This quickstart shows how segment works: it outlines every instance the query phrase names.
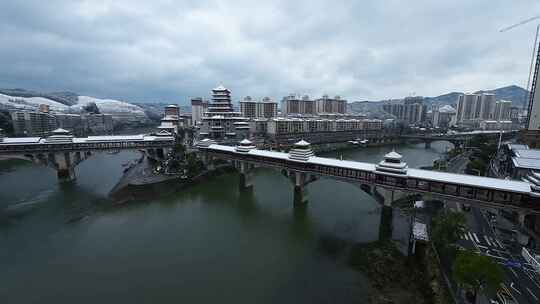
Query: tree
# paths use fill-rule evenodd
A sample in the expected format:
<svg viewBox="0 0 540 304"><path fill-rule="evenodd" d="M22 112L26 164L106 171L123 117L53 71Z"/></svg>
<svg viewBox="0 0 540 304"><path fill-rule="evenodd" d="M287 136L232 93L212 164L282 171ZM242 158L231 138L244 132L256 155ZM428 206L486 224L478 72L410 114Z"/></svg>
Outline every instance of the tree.
<svg viewBox="0 0 540 304"><path fill-rule="evenodd" d="M204 166L201 161L197 158L195 153L190 153L186 155L186 164L187 174L189 177L193 177L200 173L203 170Z"/></svg>
<svg viewBox="0 0 540 304"><path fill-rule="evenodd" d="M173 148L173 151L177 157L181 159L184 158L184 154L186 149L185 148L183 144L181 142L177 142Z"/></svg>
<svg viewBox="0 0 540 304"><path fill-rule="evenodd" d="M100 111L95 102L90 102L84 106L83 107L83 111L84 111L91 114L100 114Z"/></svg>
<svg viewBox="0 0 540 304"><path fill-rule="evenodd" d="M484 288L490 291L496 291L502 282L503 280L503 271L499 265L490 258L479 254L471 250L467 250L459 252L455 261L453 268L453 275L456 281L472 291L473 295L473 303L476 299L476 297L479 290Z"/></svg>
<svg viewBox="0 0 540 304"><path fill-rule="evenodd" d="M448 212L450 213L441 214L433 219L432 238L436 245L447 249L449 245L453 244L459 240L459 233L463 232L465 228L465 218L462 213L454 212Z"/></svg>
<svg viewBox="0 0 540 304"><path fill-rule="evenodd" d="M13 131L13 125L10 113L7 111L0 110L0 129L3 129L4 134L6 135L10 135Z"/></svg>

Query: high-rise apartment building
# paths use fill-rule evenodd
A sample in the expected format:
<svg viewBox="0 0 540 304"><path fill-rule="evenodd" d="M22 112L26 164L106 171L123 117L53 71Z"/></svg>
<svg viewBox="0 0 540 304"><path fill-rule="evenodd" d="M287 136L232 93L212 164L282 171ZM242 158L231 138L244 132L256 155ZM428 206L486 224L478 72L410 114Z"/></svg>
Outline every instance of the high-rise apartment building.
<svg viewBox="0 0 540 304"><path fill-rule="evenodd" d="M48 113L38 112L32 112L16 111L18 112L11 112L15 136L46 136L50 134L50 132L57 128L57 124L55 116Z"/></svg>
<svg viewBox="0 0 540 304"><path fill-rule="evenodd" d="M468 94L463 94L458 97L457 106L457 123L464 123L476 120L475 121L496 119L495 114L496 103L496 98L495 94L490 93L474 94L466 93Z"/></svg>
<svg viewBox="0 0 540 304"><path fill-rule="evenodd" d="M262 102L254 101L250 96L246 96L243 101L240 102L240 109L243 117L254 119L255 118L271 118L277 116L277 103L272 101L269 97L264 97Z"/></svg>
<svg viewBox="0 0 540 304"><path fill-rule="evenodd" d="M113 130L113 116L109 114L64 114L58 113L54 115L56 119L56 127L70 131L74 136L82 136L106 134L110 134Z"/></svg>
<svg viewBox="0 0 540 304"><path fill-rule="evenodd" d="M512 108L512 101L500 100L498 101L497 101L495 105L494 116L494 120L503 121L504 121L510 120L511 106Z"/></svg>
<svg viewBox="0 0 540 304"><path fill-rule="evenodd" d="M259 106L259 111L260 109L258 116L262 118L272 118L277 116L278 108L277 102L276 102L272 100L268 97L264 97L261 104Z"/></svg>
<svg viewBox="0 0 540 304"><path fill-rule="evenodd" d="M463 94L458 97L457 108L457 122L459 123L470 120L476 118L476 111L480 112L480 108L479 103L480 96L476 94Z"/></svg>
<svg viewBox="0 0 540 304"><path fill-rule="evenodd" d="M492 119L495 117L493 117L495 109L496 101L495 94L489 93L483 93L480 97L480 105L479 118L486 120Z"/></svg>
<svg viewBox="0 0 540 304"><path fill-rule="evenodd" d="M314 115L317 113L316 102L315 100L311 100L307 94L301 97L291 94L291 95L284 97L281 102L281 109L282 115Z"/></svg>
<svg viewBox="0 0 540 304"><path fill-rule="evenodd" d="M322 98L315 100L310 99L308 95L301 96L301 98L293 94L284 97L281 102L281 111L283 115L294 115L307 116L323 114L345 114L347 111L347 100L343 99L339 96L331 98L327 95L323 95Z"/></svg>
<svg viewBox="0 0 540 304"><path fill-rule="evenodd" d="M423 97L419 96L413 97L406 97L403 101L397 102L387 103L383 104L383 110L388 113L393 115L399 120L405 121L409 124L416 124L425 121L426 117L427 108L423 102Z"/></svg>
<svg viewBox="0 0 540 304"><path fill-rule="evenodd" d="M85 114L81 116L85 130L85 135L92 134L110 134L113 130L114 126L113 121L113 116L109 114Z"/></svg>
<svg viewBox="0 0 540 304"><path fill-rule="evenodd" d="M258 113L257 108L258 103L257 101L252 99L250 96L246 96L243 100L244 101L240 101L240 110L243 117L249 118L253 119L258 117Z"/></svg>
<svg viewBox="0 0 540 304"><path fill-rule="evenodd" d="M323 95L322 98L316 100L316 106L317 114L334 113L345 114L347 111L347 101L339 96L334 96L336 97L330 99L328 95Z"/></svg>
<svg viewBox="0 0 540 304"><path fill-rule="evenodd" d="M204 100L201 97L191 98L191 107L192 125L196 125L201 122L205 112L207 111L208 107L208 102Z"/></svg>

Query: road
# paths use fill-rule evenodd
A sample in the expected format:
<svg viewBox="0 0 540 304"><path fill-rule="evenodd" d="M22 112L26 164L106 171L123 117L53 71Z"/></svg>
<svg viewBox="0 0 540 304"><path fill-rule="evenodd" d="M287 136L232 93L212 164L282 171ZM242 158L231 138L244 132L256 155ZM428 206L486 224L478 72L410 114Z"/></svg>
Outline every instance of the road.
<svg viewBox="0 0 540 304"><path fill-rule="evenodd" d="M504 271L504 285L497 293L487 294L487 298L483 298L484 303L517 303L521 304L536 303L540 303L540 277L524 259L521 255L520 248L507 247L507 241L503 242L503 235L497 231L491 218L496 214L495 210L483 209L472 207L469 212L464 212L467 223L467 231L461 235L457 244L465 248L475 250L481 254L489 257L501 265ZM468 155L464 155L455 159L448 167L448 171L462 174L468 162ZM461 211L459 205L449 202L446 206L457 211Z"/></svg>
<svg viewBox="0 0 540 304"><path fill-rule="evenodd" d="M486 219L489 216L487 211L480 210L472 207L470 212L465 212L467 221L467 225L468 231L461 235L457 244L465 248L475 250L480 253L491 258L501 265L504 271L504 284L505 288L497 294L491 294L487 297L493 301L488 303L506 303L500 298L506 295L507 303L540 303L540 289L539 278L532 268L521 256L519 251L515 251L509 250L500 237L496 235Z"/></svg>

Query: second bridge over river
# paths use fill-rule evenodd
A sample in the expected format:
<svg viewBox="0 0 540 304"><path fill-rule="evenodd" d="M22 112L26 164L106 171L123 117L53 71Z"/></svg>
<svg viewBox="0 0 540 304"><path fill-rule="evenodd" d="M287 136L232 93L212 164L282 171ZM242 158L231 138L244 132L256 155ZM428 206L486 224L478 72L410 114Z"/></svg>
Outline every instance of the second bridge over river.
<svg viewBox="0 0 540 304"><path fill-rule="evenodd" d="M315 156L309 143L303 140L296 143L289 153L257 149L249 140L243 140L236 146L228 146L216 144L213 140L205 139L197 145L203 161L210 167L214 158L233 162L240 172L240 188L250 187L250 170L256 167L268 167L278 169L287 174L294 185L294 203L301 203L305 201L304 193L306 185L320 177L328 177L360 185L360 187L371 194L376 186L392 191L399 191L409 193L417 193L437 199L454 201L488 207L501 208L518 212L521 221L527 214L540 213L540 175L533 173L522 181L500 179L409 168L403 160L401 155L393 151L385 155L384 159L377 164L320 157Z"/></svg>

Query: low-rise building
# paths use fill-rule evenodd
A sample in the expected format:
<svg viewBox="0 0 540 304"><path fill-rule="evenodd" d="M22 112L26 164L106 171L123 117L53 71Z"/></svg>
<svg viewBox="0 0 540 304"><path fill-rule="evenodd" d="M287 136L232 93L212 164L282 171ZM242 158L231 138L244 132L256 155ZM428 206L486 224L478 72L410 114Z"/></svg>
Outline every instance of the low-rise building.
<svg viewBox="0 0 540 304"><path fill-rule="evenodd" d="M305 139L315 144L345 142L359 138L364 139L371 139L380 137L383 124L382 120L370 119L341 119L335 120L316 118L285 118L281 117L267 120L266 133L269 140L279 146L288 145L300 139Z"/></svg>
<svg viewBox="0 0 540 304"><path fill-rule="evenodd" d="M512 121L505 121L485 120L481 120L480 122L479 120L479 125L480 129L488 131L494 131L498 130L507 131L513 130L512 129L513 124Z"/></svg>
<svg viewBox="0 0 540 304"><path fill-rule="evenodd" d="M512 143L504 145L499 153L499 175L509 177L513 179L521 179L528 175L532 171L536 171L540 170L540 149L530 149L527 145L519 144L510 144Z"/></svg>
<svg viewBox="0 0 540 304"><path fill-rule="evenodd" d="M54 115L56 119L56 126L59 128L70 131L73 135L78 136L84 136L86 131L85 123L84 123L81 114L64 114L58 113Z"/></svg>
<svg viewBox="0 0 540 304"><path fill-rule="evenodd" d="M442 128L448 128L456 124L456 110L449 105L445 105L445 106L433 108L432 115L432 121L433 127Z"/></svg>
<svg viewBox="0 0 540 304"><path fill-rule="evenodd" d="M109 134L113 132L114 125L113 120L113 116L109 114L85 114L81 116L84 128L85 128L85 135Z"/></svg>

